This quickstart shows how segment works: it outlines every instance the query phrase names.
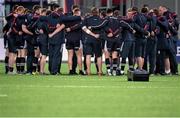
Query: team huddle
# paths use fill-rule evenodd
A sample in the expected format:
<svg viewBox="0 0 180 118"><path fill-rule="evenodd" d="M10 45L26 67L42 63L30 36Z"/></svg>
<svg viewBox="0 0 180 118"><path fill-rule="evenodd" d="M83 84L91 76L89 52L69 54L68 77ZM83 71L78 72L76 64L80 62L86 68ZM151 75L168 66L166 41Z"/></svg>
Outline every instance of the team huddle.
<svg viewBox="0 0 180 118"><path fill-rule="evenodd" d="M127 59L128 59L129 70L148 71L150 75L156 74L167 75L171 74L175 75L178 74L178 65L176 59L176 45L178 38L178 34L179 24L176 13L169 10L164 6L160 6L159 8L149 9L148 5L144 5L140 11L137 7L128 8L126 16L121 16L118 10L107 9L106 11L101 11L97 8L93 7L90 12L82 16L80 8L76 5L72 5L72 13L64 13L62 8L58 4L54 4L51 9L42 8L38 5L35 5L32 10L27 9L22 6L14 6L13 10L6 18L7 24L3 27L4 37L4 46L6 50L5 64L6 74L34 74L47 75L45 68L47 58L48 56L48 70L51 75L57 75L61 74L61 67L63 47L64 42L68 53L68 67L70 76L78 74L83 75L91 75L91 58L94 57L94 62L99 76L103 75L102 66L103 62L102 57L104 54L106 69L106 75L111 76L123 75ZM79 73L75 72L78 64ZM13 69L16 63L16 71Z"/></svg>

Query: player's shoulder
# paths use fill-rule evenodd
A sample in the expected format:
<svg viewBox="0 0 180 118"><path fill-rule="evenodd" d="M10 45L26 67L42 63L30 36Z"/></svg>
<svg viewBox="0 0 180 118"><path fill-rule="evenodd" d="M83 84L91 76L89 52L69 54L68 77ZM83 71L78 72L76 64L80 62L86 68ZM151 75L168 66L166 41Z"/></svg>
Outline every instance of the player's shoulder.
<svg viewBox="0 0 180 118"><path fill-rule="evenodd" d="M90 15L88 16L87 16L83 19L87 20L90 20L94 18L94 16Z"/></svg>
<svg viewBox="0 0 180 118"><path fill-rule="evenodd" d="M115 20L118 20L118 18L116 17L112 16L108 18Z"/></svg>

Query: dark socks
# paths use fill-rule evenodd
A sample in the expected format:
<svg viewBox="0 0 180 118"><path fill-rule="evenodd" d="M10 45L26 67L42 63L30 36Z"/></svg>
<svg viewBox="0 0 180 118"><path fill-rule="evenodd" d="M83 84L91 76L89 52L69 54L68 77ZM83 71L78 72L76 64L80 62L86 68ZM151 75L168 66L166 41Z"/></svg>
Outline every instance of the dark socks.
<svg viewBox="0 0 180 118"><path fill-rule="evenodd" d="M121 71L124 71L126 62L126 58L122 58L121 65Z"/></svg>
<svg viewBox="0 0 180 118"><path fill-rule="evenodd" d="M113 71L116 71L117 69L117 63L118 59L116 58L114 59L113 60Z"/></svg>
<svg viewBox="0 0 180 118"><path fill-rule="evenodd" d="M7 75L8 71L8 65L9 57L7 55L5 58L5 72Z"/></svg>
<svg viewBox="0 0 180 118"><path fill-rule="evenodd" d="M40 63L38 63L38 72L40 72Z"/></svg>
<svg viewBox="0 0 180 118"><path fill-rule="evenodd" d="M23 57L19 58L21 59L21 65L20 63L21 67L20 65L20 71L23 72L25 71L25 58Z"/></svg>
<svg viewBox="0 0 180 118"><path fill-rule="evenodd" d="M106 67L108 71L110 68L110 62L109 58L106 58L105 61Z"/></svg>
<svg viewBox="0 0 180 118"><path fill-rule="evenodd" d="M85 72L87 69L86 60L86 56L84 56L84 62L83 60L84 67Z"/></svg>
<svg viewBox="0 0 180 118"><path fill-rule="evenodd" d="M9 72L13 72L13 67L9 67L9 71L8 69Z"/></svg>
<svg viewBox="0 0 180 118"><path fill-rule="evenodd" d="M39 58L35 57L33 59L33 72L36 72L37 70L38 63L38 59Z"/></svg>
<svg viewBox="0 0 180 118"><path fill-rule="evenodd" d="M129 68L130 70L134 70L134 63L133 59L129 59Z"/></svg>
<svg viewBox="0 0 180 118"><path fill-rule="evenodd" d="M97 72L99 72L97 61L97 58L95 56L95 60L94 60Z"/></svg>
<svg viewBox="0 0 180 118"><path fill-rule="evenodd" d="M19 57L17 57L16 60L16 65L17 73L21 72L20 71L21 58Z"/></svg>

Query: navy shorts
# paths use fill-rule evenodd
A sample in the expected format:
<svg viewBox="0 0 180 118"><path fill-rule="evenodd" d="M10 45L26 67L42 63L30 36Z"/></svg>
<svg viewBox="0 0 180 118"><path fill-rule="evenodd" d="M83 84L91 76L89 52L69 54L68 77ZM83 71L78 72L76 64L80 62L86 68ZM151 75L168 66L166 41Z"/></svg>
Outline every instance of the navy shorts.
<svg viewBox="0 0 180 118"><path fill-rule="evenodd" d="M146 48L147 40L145 39L136 39L135 44L135 57L140 57L144 58L145 56Z"/></svg>
<svg viewBox="0 0 180 118"><path fill-rule="evenodd" d="M18 49L22 49L26 48L25 44L25 40L22 34L21 36L19 35L17 35L16 38L16 44Z"/></svg>
<svg viewBox="0 0 180 118"><path fill-rule="evenodd" d="M128 41L130 42L123 42L122 46L121 55L122 58L128 58L126 57L133 58L134 58L135 48L135 42L134 42Z"/></svg>
<svg viewBox="0 0 180 118"><path fill-rule="evenodd" d="M8 39L8 44L9 52L12 53L17 53L16 39L16 35L13 34L9 34Z"/></svg>
<svg viewBox="0 0 180 118"><path fill-rule="evenodd" d="M40 50L40 52L43 56L44 55L48 56L48 36L44 34L42 34L38 36L37 39L38 46Z"/></svg>
<svg viewBox="0 0 180 118"><path fill-rule="evenodd" d="M84 55L95 55L97 57L101 57L102 55L102 46L101 48L102 44L101 45L102 42L98 39L96 39L92 37L88 36L89 37L85 37L83 48Z"/></svg>
<svg viewBox="0 0 180 118"><path fill-rule="evenodd" d="M120 46L121 48L122 42L118 39L109 39L106 41L106 45L107 51L111 52L115 51L119 52L120 50Z"/></svg>
<svg viewBox="0 0 180 118"><path fill-rule="evenodd" d="M75 41L71 41L67 40L66 45L66 49L69 50L75 50L76 51L80 49L81 47L81 41L79 40Z"/></svg>

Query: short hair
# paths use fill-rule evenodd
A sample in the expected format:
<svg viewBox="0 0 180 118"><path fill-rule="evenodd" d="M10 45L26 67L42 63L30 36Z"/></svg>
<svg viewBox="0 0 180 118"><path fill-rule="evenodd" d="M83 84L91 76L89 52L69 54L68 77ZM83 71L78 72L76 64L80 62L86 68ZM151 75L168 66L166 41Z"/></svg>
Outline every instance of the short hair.
<svg viewBox="0 0 180 118"><path fill-rule="evenodd" d="M33 12L27 8L25 8L25 12L24 10L25 14L29 14Z"/></svg>
<svg viewBox="0 0 180 118"><path fill-rule="evenodd" d="M26 9L22 6L18 6L16 10L17 12L20 11L24 12L25 10Z"/></svg>
<svg viewBox="0 0 180 118"><path fill-rule="evenodd" d="M134 11L138 12L138 8L136 7L132 7L132 11Z"/></svg>
<svg viewBox="0 0 180 118"><path fill-rule="evenodd" d="M58 4L53 4L52 6L52 10L54 10L60 7Z"/></svg>
<svg viewBox="0 0 180 118"><path fill-rule="evenodd" d="M113 14L116 18L117 17L120 15L120 11L119 10L115 10Z"/></svg>
<svg viewBox="0 0 180 118"><path fill-rule="evenodd" d="M128 8L127 11L128 12L132 12L132 8Z"/></svg>
<svg viewBox="0 0 180 118"><path fill-rule="evenodd" d="M159 10L156 8L154 8L153 11L155 15L159 16Z"/></svg>
<svg viewBox="0 0 180 118"><path fill-rule="evenodd" d="M45 8L44 7L41 11L41 13L47 13L47 9Z"/></svg>
<svg viewBox="0 0 180 118"><path fill-rule="evenodd" d="M108 14L113 13L113 10L111 9L107 9L106 13Z"/></svg>
<svg viewBox="0 0 180 118"><path fill-rule="evenodd" d="M146 7L144 7L141 9L141 13L148 13L149 11L150 10Z"/></svg>
<svg viewBox="0 0 180 118"><path fill-rule="evenodd" d="M99 9L95 7L92 7L91 9L91 13L94 15L98 15L99 13Z"/></svg>
<svg viewBox="0 0 180 118"><path fill-rule="evenodd" d="M71 10L73 10L77 8L79 8L79 6L77 5L72 5Z"/></svg>
<svg viewBox="0 0 180 118"><path fill-rule="evenodd" d="M61 7L58 7L57 12L58 14L62 14L64 11L65 10Z"/></svg>
<svg viewBox="0 0 180 118"><path fill-rule="evenodd" d="M53 12L51 10L47 10L46 16L47 15L49 15Z"/></svg>
<svg viewBox="0 0 180 118"><path fill-rule="evenodd" d="M104 10L100 12L101 16L106 17L106 10L105 12Z"/></svg>
<svg viewBox="0 0 180 118"><path fill-rule="evenodd" d="M81 10L79 8L75 8L74 10L74 14L76 12L78 12Z"/></svg>
<svg viewBox="0 0 180 118"><path fill-rule="evenodd" d="M41 8L41 6L39 5L34 5L32 9L33 9L33 12L35 12Z"/></svg>

